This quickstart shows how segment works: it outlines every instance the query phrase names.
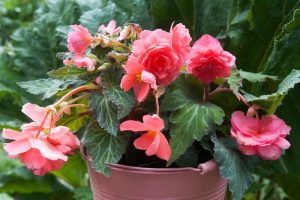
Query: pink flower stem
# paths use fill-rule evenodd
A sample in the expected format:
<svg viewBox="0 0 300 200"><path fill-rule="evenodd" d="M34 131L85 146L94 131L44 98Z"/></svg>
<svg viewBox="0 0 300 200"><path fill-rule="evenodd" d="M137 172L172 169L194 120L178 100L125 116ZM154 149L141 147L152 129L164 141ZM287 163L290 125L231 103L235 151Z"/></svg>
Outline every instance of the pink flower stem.
<svg viewBox="0 0 300 200"><path fill-rule="evenodd" d="M52 105L55 107L61 106L59 105L61 104L67 99L75 94L77 94L77 93L89 90L94 90L99 89L99 86L98 86L94 84L91 84L82 86L79 87L74 89L66 94L54 104Z"/></svg>
<svg viewBox="0 0 300 200"><path fill-rule="evenodd" d="M159 102L158 99L159 99L158 95L157 90L154 90L153 93L155 98L156 108L156 114L159 115L160 110L159 106Z"/></svg>
<svg viewBox="0 0 300 200"><path fill-rule="evenodd" d="M52 127L53 127L63 114L66 109L77 107L84 107L87 105L81 104L70 104L72 105L68 105L61 108L56 115L54 121L52 121L51 126Z"/></svg>
<svg viewBox="0 0 300 200"><path fill-rule="evenodd" d="M46 121L48 116L51 112L51 110L49 109L46 114L42 122L39 127L39 129L38 129L35 137L38 138L40 134L40 132L41 132L44 125ZM51 115L51 121L53 119Z"/></svg>

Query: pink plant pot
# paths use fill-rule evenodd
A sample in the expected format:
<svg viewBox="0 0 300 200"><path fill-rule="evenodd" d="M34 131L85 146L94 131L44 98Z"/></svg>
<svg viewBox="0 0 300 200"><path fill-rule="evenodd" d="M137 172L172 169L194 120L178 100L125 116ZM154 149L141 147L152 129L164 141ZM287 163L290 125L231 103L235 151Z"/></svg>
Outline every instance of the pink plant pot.
<svg viewBox="0 0 300 200"><path fill-rule="evenodd" d="M90 161L87 161L88 169L90 177L91 188L93 192L94 200L224 200L227 185L227 181L222 178L219 174L218 167L215 161L211 160L199 165L198 168L148 168L134 167L117 164L108 165L111 172L111 177L106 177L100 173L97 173L91 166Z"/></svg>

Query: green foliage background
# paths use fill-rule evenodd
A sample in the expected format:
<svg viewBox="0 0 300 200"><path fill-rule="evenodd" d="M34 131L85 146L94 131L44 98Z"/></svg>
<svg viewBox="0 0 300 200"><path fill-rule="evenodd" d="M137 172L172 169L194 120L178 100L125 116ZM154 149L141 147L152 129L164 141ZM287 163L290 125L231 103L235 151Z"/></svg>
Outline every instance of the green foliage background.
<svg viewBox="0 0 300 200"><path fill-rule="evenodd" d="M120 26L127 22L135 22L141 24L144 29L148 29L160 27L168 30L172 22L181 22L188 26L195 41L201 34L208 33L219 38L226 49L236 55L238 68L252 72L261 72L271 75L275 75L282 79L294 69L300 69L300 0L294 0L162 0L93 0L0 0L0 127L18 128L22 122L28 121L20 112L21 105L29 101L41 104L47 103L38 98L30 95L17 86L16 82L35 79L41 77L46 77L46 71L63 66L62 62L56 58L56 53L66 51L66 35L70 24L81 24L93 31L97 30L99 25L115 18ZM73 199L82 200L91 199L87 180L85 164L79 156L73 157L70 163L60 171L48 175L44 177L35 177L16 161L8 159L0 147L0 199ZM284 98L282 105L275 112L293 128L289 139L293 145L280 160L275 163L266 162L263 166L256 169L255 174L256 181L245 196L244 199L300 199L300 194L297 190L300 184L300 123L300 86L298 86ZM258 96L276 91L279 81L268 80L265 84L247 82L243 83L246 91L251 92ZM235 109L232 100L222 102L228 104L230 109ZM275 101L280 104L283 97Z"/></svg>

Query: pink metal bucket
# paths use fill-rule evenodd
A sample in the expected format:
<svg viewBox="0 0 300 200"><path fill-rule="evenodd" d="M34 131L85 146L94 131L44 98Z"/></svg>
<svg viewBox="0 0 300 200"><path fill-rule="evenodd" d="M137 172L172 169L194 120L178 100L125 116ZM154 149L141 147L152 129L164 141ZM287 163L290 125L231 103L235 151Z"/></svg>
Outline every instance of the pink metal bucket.
<svg viewBox="0 0 300 200"><path fill-rule="evenodd" d="M134 167L117 164L108 165L111 172L111 177L106 177L92 169L90 161L87 162L90 178L91 186L93 193L94 200L224 200L227 183L219 174L217 165L215 161L211 160L199 165L198 168L146 168Z"/></svg>

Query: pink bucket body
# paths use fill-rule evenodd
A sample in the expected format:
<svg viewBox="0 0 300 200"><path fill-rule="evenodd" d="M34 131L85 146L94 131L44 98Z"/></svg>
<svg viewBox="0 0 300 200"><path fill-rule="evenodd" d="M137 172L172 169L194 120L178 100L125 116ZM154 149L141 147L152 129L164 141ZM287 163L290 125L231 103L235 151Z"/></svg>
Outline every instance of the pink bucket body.
<svg viewBox="0 0 300 200"><path fill-rule="evenodd" d="M198 168L147 168L131 167L117 164L109 165L111 172L111 177L106 177L91 168L90 162L88 162L88 167L91 183L91 187L93 192L94 200L224 200L227 183L219 174L217 164L212 160L198 166Z"/></svg>

